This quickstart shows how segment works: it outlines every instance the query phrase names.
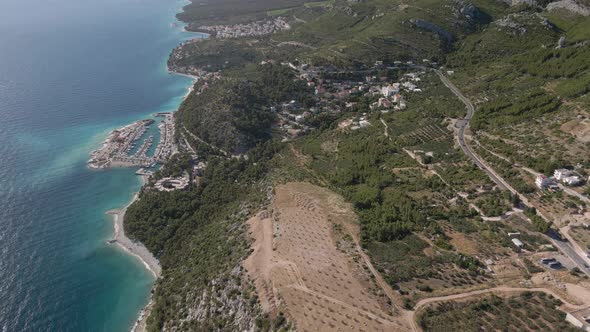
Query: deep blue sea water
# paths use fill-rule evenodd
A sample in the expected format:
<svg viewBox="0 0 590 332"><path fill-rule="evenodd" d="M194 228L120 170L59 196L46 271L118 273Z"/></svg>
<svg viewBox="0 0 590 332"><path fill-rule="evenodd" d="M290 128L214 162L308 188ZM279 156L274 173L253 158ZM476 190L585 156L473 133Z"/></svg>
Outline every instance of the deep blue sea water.
<svg viewBox="0 0 590 332"><path fill-rule="evenodd" d="M168 74L165 65L167 56L173 47L190 36L171 24L184 2L174 0L0 0L0 331L126 331L133 325L138 313L147 302L154 279L137 259L106 243L112 237L113 225L105 211L124 206L141 185L132 168L92 172L85 165L91 151L100 145L109 131L156 112L175 110L191 82L188 78Z"/></svg>

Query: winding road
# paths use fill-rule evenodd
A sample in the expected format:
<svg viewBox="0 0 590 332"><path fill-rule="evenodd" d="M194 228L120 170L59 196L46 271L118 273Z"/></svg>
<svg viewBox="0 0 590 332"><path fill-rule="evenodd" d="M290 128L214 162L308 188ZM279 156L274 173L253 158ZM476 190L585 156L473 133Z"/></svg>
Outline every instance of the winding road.
<svg viewBox="0 0 590 332"><path fill-rule="evenodd" d="M462 119L457 121L456 125L457 131L457 139L460 146L464 153L498 185L502 190L508 190L519 197L522 202L528 206L532 206L526 197L517 191L499 175L478 155L469 147L465 140L465 131L471 120L475 111L475 108L471 101L439 70L434 70L441 80L443 84L449 88L465 105L467 109L467 115ZM590 276L590 267L585 258L579 255L570 242L564 240L553 231L549 235L551 241L560 251L574 262L581 271ZM538 213L545 221L551 221L542 214Z"/></svg>
<svg viewBox="0 0 590 332"><path fill-rule="evenodd" d="M469 124L475 112L475 107L468 98L464 96L460 90L445 76L441 72L440 70L434 70L445 86L447 86L465 105L467 109L467 115L462 119L458 120L455 125L457 129L457 137L459 145L463 151L479 168L486 172L490 179L498 185L502 190L509 190L514 193L517 192L497 174L493 170L483 159L473 152L465 140L465 131Z"/></svg>

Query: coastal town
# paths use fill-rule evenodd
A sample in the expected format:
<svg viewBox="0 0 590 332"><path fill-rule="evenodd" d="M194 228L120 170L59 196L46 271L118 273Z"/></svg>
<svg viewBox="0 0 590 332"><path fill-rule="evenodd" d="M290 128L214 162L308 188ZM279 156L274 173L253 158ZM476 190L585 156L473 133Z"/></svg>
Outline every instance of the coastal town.
<svg viewBox="0 0 590 332"><path fill-rule="evenodd" d="M278 31L290 29L290 25L284 17L277 17L273 19L257 21L249 23L229 25L216 25L210 26L204 25L199 27L198 30L211 34L215 37L223 39L266 35L274 33Z"/></svg>

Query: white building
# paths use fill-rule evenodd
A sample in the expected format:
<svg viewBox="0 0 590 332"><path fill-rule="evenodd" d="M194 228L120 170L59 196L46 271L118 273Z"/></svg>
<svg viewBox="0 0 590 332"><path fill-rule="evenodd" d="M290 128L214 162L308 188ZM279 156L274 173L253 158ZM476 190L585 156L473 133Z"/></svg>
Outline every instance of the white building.
<svg viewBox="0 0 590 332"><path fill-rule="evenodd" d="M572 176L566 177L562 179L562 182L567 185L570 186L575 186L580 185L583 183L583 179L579 176L578 175L574 175Z"/></svg>
<svg viewBox="0 0 590 332"><path fill-rule="evenodd" d="M366 120L362 120L358 122L360 123L359 124L360 128L365 128L369 126L370 126L370 122Z"/></svg>
<svg viewBox="0 0 590 332"><path fill-rule="evenodd" d="M568 177L575 175L573 171L566 169L556 169L554 172L554 176L556 180L561 181L565 178Z"/></svg>
<svg viewBox="0 0 590 332"><path fill-rule="evenodd" d="M541 174L536 177L535 183L539 189L545 189L547 188L552 184L552 180L546 176L542 174Z"/></svg>
<svg viewBox="0 0 590 332"><path fill-rule="evenodd" d="M410 82L404 82L403 85L403 87L410 91L412 91L418 87L414 84Z"/></svg>
<svg viewBox="0 0 590 332"><path fill-rule="evenodd" d="M524 246L524 245L519 239L515 238L514 238L511 240L514 245L519 248L523 248Z"/></svg>
<svg viewBox="0 0 590 332"><path fill-rule="evenodd" d="M400 87L399 83L394 83L389 85L388 85L381 88L381 94L382 92L383 96L388 97L392 96L398 93L399 91L399 87Z"/></svg>
<svg viewBox="0 0 590 332"><path fill-rule="evenodd" d="M554 178L559 181L560 181L565 184L570 186L574 186L582 184L584 180L581 176L574 171L566 169L556 169L554 172Z"/></svg>

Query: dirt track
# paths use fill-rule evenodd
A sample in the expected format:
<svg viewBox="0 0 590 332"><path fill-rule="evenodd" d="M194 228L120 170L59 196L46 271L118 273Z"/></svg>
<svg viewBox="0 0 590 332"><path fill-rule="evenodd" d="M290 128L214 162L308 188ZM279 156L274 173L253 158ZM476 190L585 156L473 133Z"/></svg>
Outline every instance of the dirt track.
<svg viewBox="0 0 590 332"><path fill-rule="evenodd" d="M534 292L542 292L546 294L550 295L562 301L565 307L569 309L575 310L582 309L588 307L588 305L577 305L569 303L560 296L554 292L548 289L544 288L526 288L504 287L497 287L493 288L486 289L463 293L439 297L428 298L420 301L416 304L414 308L416 311L425 306L432 303L452 300L456 300L474 296L479 295L491 293L497 294L498 293L511 293Z"/></svg>
<svg viewBox="0 0 590 332"><path fill-rule="evenodd" d="M407 315L400 314L390 315L380 299L369 290L370 282L359 271L362 266L376 275L378 283L386 285L385 294L392 297L391 290L376 272L355 241L356 253L361 259L356 263L348 253L338 250L334 235L334 225L339 223L350 236L354 229L354 214L342 198L326 189L304 183L290 183L276 188L275 198L269 211L264 211L248 222L254 239L253 252L244 263L257 288L263 308L272 313L282 310L293 320L300 331L412 331Z"/></svg>

